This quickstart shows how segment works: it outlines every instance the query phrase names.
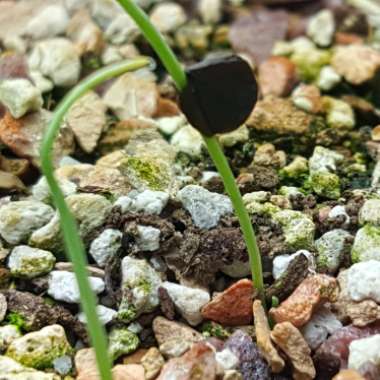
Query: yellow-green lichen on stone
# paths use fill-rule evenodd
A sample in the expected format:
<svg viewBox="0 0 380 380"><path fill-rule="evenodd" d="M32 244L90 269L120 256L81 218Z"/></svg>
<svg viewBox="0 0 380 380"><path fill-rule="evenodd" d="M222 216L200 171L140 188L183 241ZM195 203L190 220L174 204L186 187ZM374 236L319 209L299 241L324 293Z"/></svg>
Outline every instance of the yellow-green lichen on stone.
<svg viewBox="0 0 380 380"><path fill-rule="evenodd" d="M356 234L353 246L351 252L351 258L353 263L357 263L362 261L375 260L380 260L380 228L369 224L368 224L358 230Z"/></svg>
<svg viewBox="0 0 380 380"><path fill-rule="evenodd" d="M64 355L68 355L72 353L72 348L67 340L65 332L62 326L58 325L53 325L42 328L38 331L29 333L11 342L6 352L6 356L10 357L25 366L38 369L52 368L54 359Z"/></svg>
<svg viewBox="0 0 380 380"><path fill-rule="evenodd" d="M340 179L335 173L324 172L320 171L322 172L317 172L311 175L310 180L311 185L315 193L321 196L331 199L339 199L341 191L340 188Z"/></svg>
<svg viewBox="0 0 380 380"><path fill-rule="evenodd" d="M121 356L129 354L135 351L138 347L140 342L138 336L131 331L126 328L114 328L111 332L109 336L109 353L112 359L115 360Z"/></svg>
<svg viewBox="0 0 380 380"><path fill-rule="evenodd" d="M284 234L286 243L288 248L292 250L306 249L310 249L313 245L314 242L315 226L313 222L310 217L306 215L301 212L292 210L283 210L278 212L273 215L273 219L278 222L279 222L282 227Z"/></svg>

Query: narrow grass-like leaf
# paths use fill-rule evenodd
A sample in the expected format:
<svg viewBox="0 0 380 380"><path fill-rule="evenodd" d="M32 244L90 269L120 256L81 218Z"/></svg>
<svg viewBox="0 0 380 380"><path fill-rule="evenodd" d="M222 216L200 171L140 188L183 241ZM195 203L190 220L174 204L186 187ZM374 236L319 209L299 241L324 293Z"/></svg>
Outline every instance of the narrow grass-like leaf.
<svg viewBox="0 0 380 380"><path fill-rule="evenodd" d="M106 334L103 327L98 318L96 311L97 300L91 288L87 275L87 261L86 254L83 243L78 232L78 226L65 201L64 196L55 177L52 153L53 144L57 136L62 122L66 113L75 102L88 91L107 80L122 74L126 72L136 70L150 65L152 61L148 58L142 57L101 69L82 81L68 93L55 109L52 119L48 126L42 142L40 155L42 171L45 176L51 192L52 198L60 216L60 222L66 250L68 257L73 264L76 277L81 297L81 306L86 316L88 331L96 356L100 376L102 380L112 380L111 369L112 364L108 355Z"/></svg>

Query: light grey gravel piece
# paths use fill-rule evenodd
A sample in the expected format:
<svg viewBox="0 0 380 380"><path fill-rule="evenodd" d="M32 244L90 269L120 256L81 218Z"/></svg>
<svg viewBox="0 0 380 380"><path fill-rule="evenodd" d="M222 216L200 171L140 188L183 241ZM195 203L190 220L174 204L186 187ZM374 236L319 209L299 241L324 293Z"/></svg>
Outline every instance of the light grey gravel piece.
<svg viewBox="0 0 380 380"><path fill-rule="evenodd" d="M14 118L20 118L30 111L37 111L43 106L43 99L40 90L27 79L21 78L14 79L7 79L0 82L0 102L7 107Z"/></svg>
<svg viewBox="0 0 380 380"><path fill-rule="evenodd" d="M92 241L89 252L96 262L100 267L104 267L110 257L114 256L121 247L121 242L122 234L119 230L113 229L105 229L97 238Z"/></svg>
<svg viewBox="0 0 380 380"><path fill-rule="evenodd" d="M364 262L353 264L347 271L347 291L351 300L359 302L364 300L371 299L380 304L380 262L376 260L370 260Z"/></svg>
<svg viewBox="0 0 380 380"><path fill-rule="evenodd" d="M29 200L12 202L0 207L0 235L7 243L15 245L27 240L31 233L48 223L54 215L54 210L49 206L41 202Z"/></svg>
<svg viewBox="0 0 380 380"><path fill-rule="evenodd" d="M73 366L72 360L70 356L66 355L65 355L58 358L56 358L53 362L54 370L59 374L63 376L69 374Z"/></svg>
<svg viewBox="0 0 380 380"><path fill-rule="evenodd" d="M170 297L181 314L186 320L190 325L195 326L199 324L203 319L201 313L201 309L204 305L210 301L210 296L208 292L202 289L192 288L167 281L162 284L162 287L166 289Z"/></svg>
<svg viewBox="0 0 380 380"><path fill-rule="evenodd" d="M380 334L376 334L369 337L364 338L355 340L350 343L349 347L348 368L359 370L364 364L370 363L376 367L377 369L380 365Z"/></svg>
<svg viewBox="0 0 380 380"><path fill-rule="evenodd" d="M66 271L53 271L49 274L48 289L48 294L56 300L71 303L80 303L80 295L76 280L74 273ZM91 287L96 294L98 294L104 291L105 287L104 281L97 277L89 277Z"/></svg>
<svg viewBox="0 0 380 380"><path fill-rule="evenodd" d="M324 9L314 15L310 20L308 25L307 32L308 36L319 46L324 47L328 47L332 43L334 35L335 29L335 24L334 15L332 11L328 9Z"/></svg>
<svg viewBox="0 0 380 380"><path fill-rule="evenodd" d="M29 66L31 70L38 71L43 75L51 79L57 87L58 86L67 87L75 85L79 80L81 65L78 52L73 43L69 40L65 38L53 38L40 41L36 43L29 58Z"/></svg>
<svg viewBox="0 0 380 380"><path fill-rule="evenodd" d="M144 251L154 251L158 249L159 249L160 243L160 237L161 231L157 228L149 226L138 225L137 227L138 235L136 242L139 249L139 250Z"/></svg>
<svg viewBox="0 0 380 380"><path fill-rule="evenodd" d="M113 309L106 307L102 305L97 305L96 310L97 310L97 314L100 321L103 325L105 325L110 322L117 313L117 311ZM86 315L82 312L78 315L79 322L80 321L83 323L87 323Z"/></svg>
<svg viewBox="0 0 380 380"><path fill-rule="evenodd" d="M169 194L162 191L144 190L144 191L136 195L133 200L132 210L137 211L143 211L144 213L151 214L159 215L162 211L166 205L169 199Z"/></svg>
<svg viewBox="0 0 380 380"><path fill-rule="evenodd" d="M128 196L120 196L113 205L115 208L115 206L120 207L122 213L126 213L126 212L130 211L133 203L133 200Z"/></svg>
<svg viewBox="0 0 380 380"><path fill-rule="evenodd" d="M189 185L178 191L178 198L182 203L185 209L191 214L194 223L198 228L209 229L215 227L218 223L221 217L228 214L232 214L233 210L232 205L230 200L227 196L216 193L213 193L200 186L194 185Z"/></svg>
<svg viewBox="0 0 380 380"><path fill-rule="evenodd" d="M61 5L57 4L48 5L30 19L25 28L23 35L36 40L46 38L53 37L64 33L69 22L69 16L65 8Z"/></svg>
<svg viewBox="0 0 380 380"><path fill-rule="evenodd" d="M306 325L302 327L301 332L312 350L316 349L325 341L329 334L332 334L343 326L341 322L337 318L326 306L323 306L315 312L310 320Z"/></svg>
<svg viewBox="0 0 380 380"><path fill-rule="evenodd" d="M52 201L50 190L45 177L41 177L38 181L32 188L32 193L33 197L39 201L46 203L51 203ZM65 178L57 178L60 187L65 197L76 193L78 186L73 182Z"/></svg>
<svg viewBox="0 0 380 380"><path fill-rule="evenodd" d="M7 311L7 301L5 296L4 295L0 293L0 321L1 323L4 319Z"/></svg>

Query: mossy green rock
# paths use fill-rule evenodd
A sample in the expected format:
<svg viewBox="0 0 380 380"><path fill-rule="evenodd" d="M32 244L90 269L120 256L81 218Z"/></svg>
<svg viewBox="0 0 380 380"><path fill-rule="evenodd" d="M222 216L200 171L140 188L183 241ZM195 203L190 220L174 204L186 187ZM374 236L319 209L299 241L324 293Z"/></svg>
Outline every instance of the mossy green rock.
<svg viewBox="0 0 380 380"><path fill-rule="evenodd" d="M6 356L0 356L0 368L1 380L61 380L60 376L56 375L52 373L47 373L40 371L38 371L32 368L25 367L16 361Z"/></svg>
<svg viewBox="0 0 380 380"><path fill-rule="evenodd" d="M8 266L13 276L18 277L25 278L29 278L29 279L49 273L53 268L56 261L54 256L51 252L23 245L15 247L12 251L8 261Z"/></svg>
<svg viewBox="0 0 380 380"><path fill-rule="evenodd" d="M374 226L367 224L363 228L359 229L355 237L354 243L352 248L351 255L352 261L355 263L363 261L374 260L380 260L380 227Z"/></svg>
<svg viewBox="0 0 380 380"><path fill-rule="evenodd" d="M322 171L314 173L310 176L310 184L313 190L316 194L326 198L333 199L338 199L341 193L340 186L340 180L337 174Z"/></svg>
<svg viewBox="0 0 380 380"><path fill-rule="evenodd" d="M114 328L111 332L109 336L109 353L112 359L115 360L121 356L129 354L133 352L138 348L139 344L139 340L138 336L126 328Z"/></svg>
<svg viewBox="0 0 380 380"><path fill-rule="evenodd" d="M160 277L156 271L149 265L147 261L142 259L140 260L128 256L123 258L121 266L122 270L123 298L118 311L118 318L128 323L143 313L150 313L159 305L158 290L162 282Z"/></svg>
<svg viewBox="0 0 380 380"><path fill-rule="evenodd" d="M355 117L354 112L351 106L347 103L341 100L326 96L323 99L323 107L327 114L327 118L326 116L328 126L332 128L344 130L348 130L352 129L355 125Z"/></svg>
<svg viewBox="0 0 380 380"><path fill-rule="evenodd" d="M297 66L297 70L302 80L309 82L311 82L317 79L321 70L324 66L329 64L331 60L331 53L328 51L310 47L310 48L299 49L292 54L291 59L293 63Z"/></svg>
<svg viewBox="0 0 380 380"><path fill-rule="evenodd" d="M142 191L147 189L161 191L168 191L171 187L174 178L170 174L172 171L171 167L162 162L157 161L150 158L141 157L134 157L130 156L123 159L120 164L119 169L123 175L125 175L134 188Z"/></svg>
<svg viewBox="0 0 380 380"><path fill-rule="evenodd" d="M29 333L20 338L14 340L9 346L6 352L6 356L10 357L25 366L37 369L43 369L52 367L55 359L61 356L71 354L72 349L66 337L63 327L59 325L52 325L43 328L36 332Z"/></svg>
<svg viewBox="0 0 380 380"><path fill-rule="evenodd" d="M347 241L351 236L347 231L340 229L335 229L327 232L320 238L315 242L315 246L318 252L317 260L317 264L318 272L328 273L333 274L338 270L343 260Z"/></svg>
<svg viewBox="0 0 380 380"><path fill-rule="evenodd" d="M360 224L364 224L368 223L373 225L380 226L380 199L370 199L365 202L360 210L359 215L359 222Z"/></svg>
<svg viewBox="0 0 380 380"><path fill-rule="evenodd" d="M286 178L296 179L308 172L308 160L304 157L300 156L296 156L292 161L281 170L281 174Z"/></svg>
<svg viewBox="0 0 380 380"><path fill-rule="evenodd" d="M284 234L286 243L288 248L292 250L306 249L310 249L313 245L314 242L315 226L312 220L306 215L301 212L297 211L289 210L284 210L274 214L273 219L278 222L279 222L282 227Z"/></svg>

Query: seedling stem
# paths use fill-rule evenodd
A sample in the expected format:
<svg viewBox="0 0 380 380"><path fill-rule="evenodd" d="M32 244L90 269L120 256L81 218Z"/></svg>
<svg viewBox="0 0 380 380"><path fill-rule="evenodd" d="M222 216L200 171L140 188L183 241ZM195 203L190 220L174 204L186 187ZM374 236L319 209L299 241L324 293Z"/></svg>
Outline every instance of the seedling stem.
<svg viewBox="0 0 380 380"><path fill-rule="evenodd" d="M202 135L209 153L214 163L222 178L225 188L231 199L243 233L249 255L251 271L254 285L265 309L266 304L265 300L261 258L251 220L245 207L239 190L235 182L233 174L221 147L215 136L209 137ZM141 30L144 36L151 45L161 60L166 69L172 77L179 91L183 90L186 87L187 81L186 75L180 63L160 32L154 27L145 13L137 6L133 0L118 0L119 3L134 20Z"/></svg>

